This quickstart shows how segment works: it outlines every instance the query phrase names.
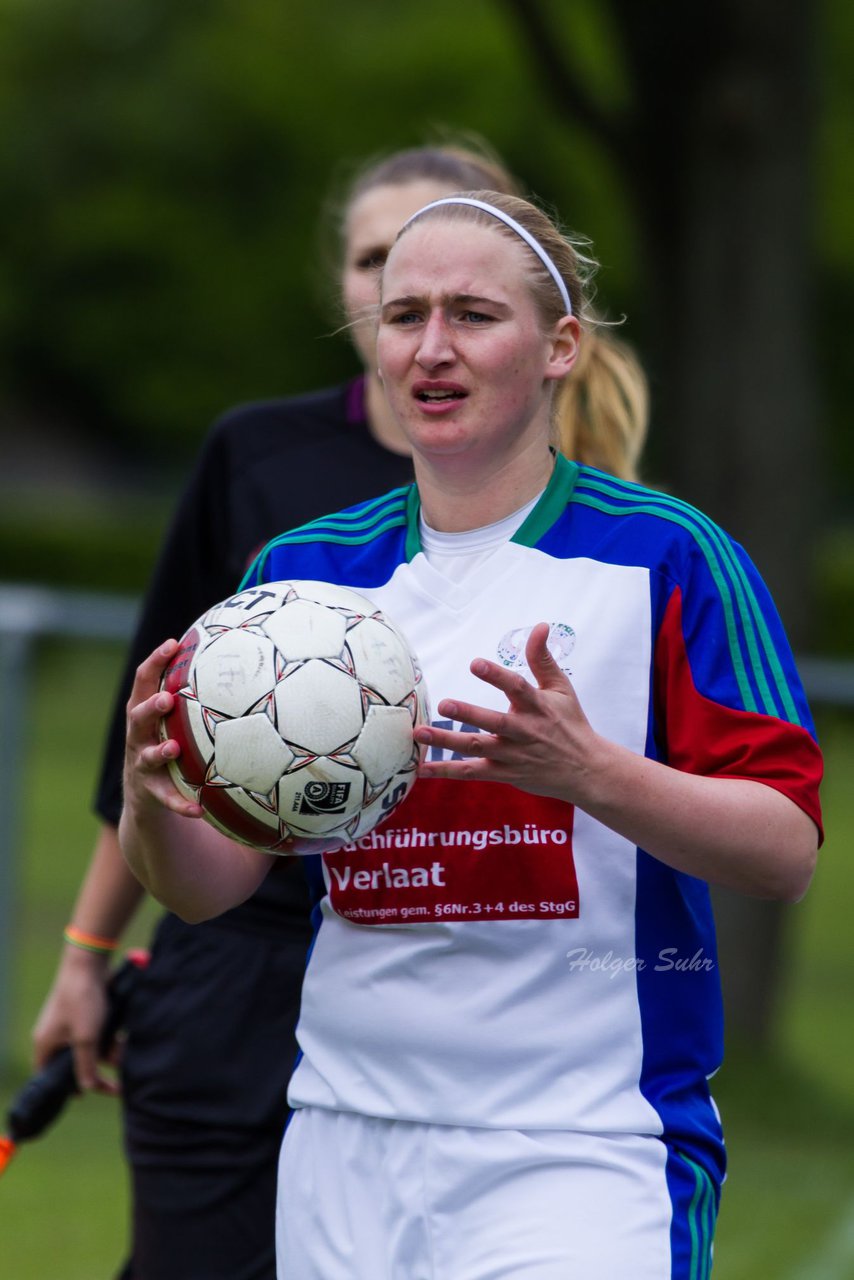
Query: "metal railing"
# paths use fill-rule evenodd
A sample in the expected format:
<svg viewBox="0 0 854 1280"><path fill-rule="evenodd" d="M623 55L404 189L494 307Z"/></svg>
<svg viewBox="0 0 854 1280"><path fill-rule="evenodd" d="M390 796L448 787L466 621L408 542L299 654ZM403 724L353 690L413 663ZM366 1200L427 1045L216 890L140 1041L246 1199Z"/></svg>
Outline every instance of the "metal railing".
<svg viewBox="0 0 854 1280"><path fill-rule="evenodd" d="M0 1069L7 1067L10 1059L15 922L18 918L22 802L26 762L27 714L33 658L38 641L48 638L126 639L130 634L139 604L135 599L33 586L0 585Z"/></svg>

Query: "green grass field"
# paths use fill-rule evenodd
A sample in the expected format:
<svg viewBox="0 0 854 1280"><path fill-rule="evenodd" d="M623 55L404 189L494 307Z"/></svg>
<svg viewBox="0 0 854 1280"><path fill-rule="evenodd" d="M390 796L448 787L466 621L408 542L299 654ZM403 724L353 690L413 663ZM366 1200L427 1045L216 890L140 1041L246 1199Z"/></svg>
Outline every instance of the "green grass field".
<svg viewBox="0 0 854 1280"><path fill-rule="evenodd" d="M854 863L846 847L854 832L854 723L835 716L821 722L829 770L824 795L828 837L813 889L797 908L786 1005L779 1033L779 1050L769 1062L732 1056L717 1079L715 1093L723 1113L731 1167L717 1235L715 1280L850 1280L854 1272L854 1038L850 904L854 899ZM113 646L52 645L43 647L33 671L19 902L15 941L13 1060L0 1080L0 1112L27 1074L30 1029L50 981L62 929L96 829L89 807L107 700L117 675L119 655ZM7 1280L111 1280L122 1258L127 1234L127 1187L116 1106L108 1099L92 1097L74 1103L47 1136L22 1148L0 1183L0 1275ZM137 924L131 942L146 941L154 911Z"/></svg>

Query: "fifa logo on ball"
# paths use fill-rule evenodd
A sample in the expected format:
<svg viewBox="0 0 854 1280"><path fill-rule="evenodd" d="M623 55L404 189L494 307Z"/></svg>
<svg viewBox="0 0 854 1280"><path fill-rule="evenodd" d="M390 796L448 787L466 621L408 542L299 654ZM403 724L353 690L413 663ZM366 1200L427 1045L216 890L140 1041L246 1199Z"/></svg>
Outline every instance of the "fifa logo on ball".
<svg viewBox="0 0 854 1280"><path fill-rule="evenodd" d="M311 780L305 787L304 792L296 792L292 811L303 814L326 813L340 813L346 811L346 803L351 790L351 783L331 783Z"/></svg>

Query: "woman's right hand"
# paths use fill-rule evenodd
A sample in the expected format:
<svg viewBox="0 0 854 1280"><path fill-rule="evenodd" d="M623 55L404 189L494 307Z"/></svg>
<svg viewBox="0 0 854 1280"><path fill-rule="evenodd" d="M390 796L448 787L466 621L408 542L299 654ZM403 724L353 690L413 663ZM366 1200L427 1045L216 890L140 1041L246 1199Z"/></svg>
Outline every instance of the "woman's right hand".
<svg viewBox="0 0 854 1280"><path fill-rule="evenodd" d="M138 666L128 705L123 810L119 825L119 840L125 860L136 878L158 901L190 924L209 919L245 901L257 888L278 857L241 844L206 822L181 823L182 818L201 819L206 814L202 806L184 797L175 787L167 767L181 752L175 739L160 740L160 721L175 705L175 695L159 687L162 670L178 650L178 643L170 639Z"/></svg>
<svg viewBox="0 0 854 1280"><path fill-rule="evenodd" d="M125 803L139 814L149 809L153 801L181 816L196 818L203 816L203 808L182 795L175 786L168 771L168 763L180 756L179 744L173 739L160 740L160 720L174 708L175 696L159 686L163 670L179 648L178 640L170 639L160 646L138 666L128 703L124 787Z"/></svg>

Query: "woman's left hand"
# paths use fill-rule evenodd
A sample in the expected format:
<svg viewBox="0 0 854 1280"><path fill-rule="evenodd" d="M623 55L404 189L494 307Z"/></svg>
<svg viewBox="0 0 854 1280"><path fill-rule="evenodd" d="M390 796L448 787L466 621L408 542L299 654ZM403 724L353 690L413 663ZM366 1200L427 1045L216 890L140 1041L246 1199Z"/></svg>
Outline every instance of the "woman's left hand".
<svg viewBox="0 0 854 1280"><path fill-rule="evenodd" d="M504 713L446 698L438 706L439 714L473 727L474 732L425 727L416 730L416 741L464 757L424 763L418 773L424 777L505 782L531 793L545 795L572 803L635 845L680 871L752 895L796 901L806 891L816 861L817 833L813 820L790 799L761 780L685 773L603 738L591 728L570 682L547 650L548 624L534 626L526 646L526 659L536 685L494 663L477 658L471 672L503 692L511 705Z"/></svg>
<svg viewBox="0 0 854 1280"><path fill-rule="evenodd" d="M525 649L527 663L536 684L496 663L477 658L471 665L471 672L506 695L510 707L504 712L445 698L437 708L440 715L474 728L476 732L448 730L426 725L415 730L416 741L466 757L458 760L428 761L421 766L420 776L510 783L525 791L579 803L599 739L585 716L572 685L548 651L549 624L540 622L532 630Z"/></svg>

